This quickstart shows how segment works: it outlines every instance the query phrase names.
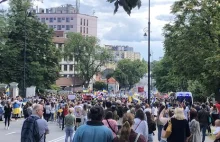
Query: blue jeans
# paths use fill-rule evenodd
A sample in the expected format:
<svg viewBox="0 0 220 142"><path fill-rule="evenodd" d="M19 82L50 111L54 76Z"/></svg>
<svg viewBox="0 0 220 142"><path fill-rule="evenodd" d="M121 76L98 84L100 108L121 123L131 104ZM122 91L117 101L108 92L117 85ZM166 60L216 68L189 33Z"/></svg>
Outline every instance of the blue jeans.
<svg viewBox="0 0 220 142"><path fill-rule="evenodd" d="M208 126L203 124L200 124L200 131L202 131L202 142L205 142L206 131Z"/></svg>
<svg viewBox="0 0 220 142"><path fill-rule="evenodd" d="M157 125L158 131L158 141L162 140L161 139L161 137L163 126L164 125Z"/></svg>
<svg viewBox="0 0 220 142"><path fill-rule="evenodd" d="M148 134L148 142L153 142L153 134Z"/></svg>
<svg viewBox="0 0 220 142"><path fill-rule="evenodd" d="M74 132L73 127L66 126L65 131L66 133L65 142L68 142L68 138L70 137L70 142L72 142L73 138L73 130Z"/></svg>

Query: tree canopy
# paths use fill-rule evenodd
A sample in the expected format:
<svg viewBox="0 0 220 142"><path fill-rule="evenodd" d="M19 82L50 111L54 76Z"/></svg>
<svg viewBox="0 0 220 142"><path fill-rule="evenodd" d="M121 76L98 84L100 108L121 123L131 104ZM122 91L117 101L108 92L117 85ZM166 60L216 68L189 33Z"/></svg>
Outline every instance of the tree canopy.
<svg viewBox="0 0 220 142"><path fill-rule="evenodd" d="M32 86L36 86L41 89L44 88L50 88L50 85L54 84L55 80L59 77L59 63L61 55L59 50L55 46L52 41L53 34L53 30L48 28L48 26L39 22L36 17L35 13L30 13L31 5L30 1L10 0L9 3L9 9L6 13L1 16L0 25L3 25L3 21L5 23L4 26L0 26L1 35L0 51L1 49L0 56L0 80L5 83L18 82L20 90L22 90L24 77L24 63L25 43L26 45L26 66L25 64L26 72L26 83L25 87Z"/></svg>
<svg viewBox="0 0 220 142"><path fill-rule="evenodd" d="M172 6L171 12L175 17L174 21L169 23L164 26L164 30L163 34L165 38L164 42L165 52L165 57L158 66L163 66L159 69L166 71L166 73L159 78L159 76L155 81L162 79L162 77L175 77L175 80L179 80L183 81L185 91L190 90L190 89L196 91L192 93L199 93L208 96L213 93L219 96L220 80L220 69L219 65L220 61L220 54L219 50L220 44L220 13L219 4L217 1L209 0L180 0L175 2ZM174 91L181 87L180 86L179 81L175 83L173 87L169 87L169 82L166 81L167 89L162 89L160 90L170 90ZM169 68L167 71L167 66L160 65L169 60ZM199 91L194 89L190 86L204 87ZM158 69L155 69L155 76L157 76Z"/></svg>
<svg viewBox="0 0 220 142"><path fill-rule="evenodd" d="M133 8L137 7L140 8L141 6L141 0L107 0L107 2L114 3L115 8L114 10L114 14L118 11L119 7L123 7L123 8L128 15L130 15Z"/></svg>
<svg viewBox="0 0 220 142"><path fill-rule="evenodd" d="M116 69L114 73L114 77L119 83L121 88L132 88L135 84L139 82L142 77L144 76L147 71L147 65L145 61L144 60L142 61L138 60L132 61L128 59L124 59L124 60L119 61Z"/></svg>
<svg viewBox="0 0 220 142"><path fill-rule="evenodd" d="M101 67L107 63L112 59L112 55L110 51L104 48L99 45L99 40L95 37L91 36L87 36L85 37L79 33L68 33L68 38L65 44L65 49L64 53L65 55L74 57L75 61L75 68L74 68L77 73L78 76L83 79L83 84L86 88L87 87L89 83L91 78L97 73L101 71Z"/></svg>

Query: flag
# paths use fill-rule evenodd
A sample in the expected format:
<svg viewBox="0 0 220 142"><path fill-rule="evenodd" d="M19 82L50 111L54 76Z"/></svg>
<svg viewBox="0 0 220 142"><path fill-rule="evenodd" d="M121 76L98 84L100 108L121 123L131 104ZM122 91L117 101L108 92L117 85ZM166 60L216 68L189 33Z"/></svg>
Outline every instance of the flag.
<svg viewBox="0 0 220 142"><path fill-rule="evenodd" d="M9 96L10 92L9 91L9 87L7 87L5 92L7 93L5 94Z"/></svg>

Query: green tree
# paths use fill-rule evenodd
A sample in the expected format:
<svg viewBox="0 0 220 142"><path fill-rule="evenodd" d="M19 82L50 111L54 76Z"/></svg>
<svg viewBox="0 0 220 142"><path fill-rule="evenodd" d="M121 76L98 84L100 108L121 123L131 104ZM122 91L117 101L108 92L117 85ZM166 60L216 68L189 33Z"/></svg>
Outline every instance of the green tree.
<svg viewBox="0 0 220 142"><path fill-rule="evenodd" d="M164 33L165 39L164 43L165 49L165 55L167 55L171 58L174 72L176 72L178 76L187 80L197 81L205 87L207 91L202 94L208 95L214 93L218 96L219 92L220 84L219 67L215 64L219 64L219 52L218 52L220 45L220 24L219 26L220 18L220 13L219 4L217 1L207 0L197 1L199 0L181 0L174 3L172 7L172 13L175 17L174 22L167 24L164 28Z"/></svg>
<svg viewBox="0 0 220 142"><path fill-rule="evenodd" d="M141 6L141 0L107 0L107 2L114 3L115 8L114 11L114 15L118 10L119 6L123 7L123 8L128 15L132 14L131 13L131 10L136 7L140 8Z"/></svg>
<svg viewBox="0 0 220 142"><path fill-rule="evenodd" d="M107 50L99 45L99 40L95 37L91 36L87 36L85 37L79 33L68 33L68 38L65 44L65 50L64 52L65 56L73 56L75 60L75 70L77 71L77 75L83 80L83 85L87 88L90 81L90 80L96 73L100 72L102 66L104 65L112 59L112 55L110 51Z"/></svg>
<svg viewBox="0 0 220 142"><path fill-rule="evenodd" d="M47 24L43 24L38 21L35 14L31 12L31 17L27 12L31 9L32 5L29 0L9 0L9 9L7 14L5 17L6 25L5 29L0 28L5 32L3 33L4 37L7 37L6 41L1 43L0 66L0 77L1 81L7 83L14 82L18 82L21 91L23 87L24 61L24 56L25 38L26 40L26 87L33 85L40 89L49 88L52 83L53 85L55 81L59 76L59 68L60 52L55 46L52 41L53 34L53 30L48 28Z"/></svg>
<svg viewBox="0 0 220 142"><path fill-rule="evenodd" d="M97 91L100 90L106 89L107 87L106 83L97 81L97 83L96 81L93 85L93 89Z"/></svg>
<svg viewBox="0 0 220 142"><path fill-rule="evenodd" d="M140 81L140 80L144 75L147 71L147 65L145 61L142 61L138 60L132 61L128 59L124 59L124 60L119 61L116 69L114 73L114 76L116 80L120 83L120 87L128 87L130 89L137 83Z"/></svg>

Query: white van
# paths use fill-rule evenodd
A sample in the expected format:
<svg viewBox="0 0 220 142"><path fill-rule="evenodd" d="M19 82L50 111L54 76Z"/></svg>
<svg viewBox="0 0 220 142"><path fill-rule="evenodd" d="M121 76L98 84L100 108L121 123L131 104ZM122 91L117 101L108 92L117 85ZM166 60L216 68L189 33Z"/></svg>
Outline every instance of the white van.
<svg viewBox="0 0 220 142"><path fill-rule="evenodd" d="M175 100L177 100L179 102L184 102L182 101L188 102L191 106L193 103L193 97L191 92L176 92L175 96Z"/></svg>

